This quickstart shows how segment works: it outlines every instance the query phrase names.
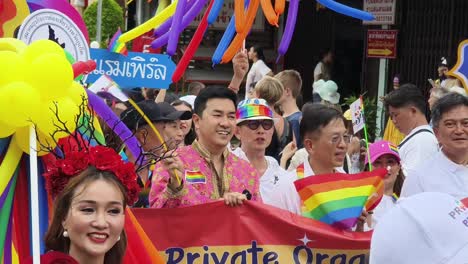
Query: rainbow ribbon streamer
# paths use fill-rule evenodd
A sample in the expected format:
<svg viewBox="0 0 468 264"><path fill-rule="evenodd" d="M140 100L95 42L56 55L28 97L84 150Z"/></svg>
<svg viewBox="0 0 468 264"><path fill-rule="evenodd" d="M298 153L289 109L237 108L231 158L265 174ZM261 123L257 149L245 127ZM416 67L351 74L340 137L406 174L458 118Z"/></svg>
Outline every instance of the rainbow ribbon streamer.
<svg viewBox="0 0 468 264"><path fill-rule="evenodd" d="M110 41L108 48L109 51L119 53L125 55L125 56L128 55L128 51L126 47L125 43L120 43L118 40L119 38L122 34L121 29L119 28Z"/></svg>
<svg viewBox="0 0 468 264"><path fill-rule="evenodd" d="M364 207L368 210L373 209L381 200L383 193L383 178L387 171L384 168L370 172L365 172L353 175L338 173L322 175L317 175L298 180L294 183L305 208L302 214L306 217L315 219L341 229L349 229L355 225Z"/></svg>

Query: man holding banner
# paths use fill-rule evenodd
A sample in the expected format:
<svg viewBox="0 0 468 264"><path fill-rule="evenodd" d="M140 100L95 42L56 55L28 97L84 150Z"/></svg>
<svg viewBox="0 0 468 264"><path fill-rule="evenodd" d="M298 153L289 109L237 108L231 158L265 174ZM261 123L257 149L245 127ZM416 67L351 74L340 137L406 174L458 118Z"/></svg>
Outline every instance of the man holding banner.
<svg viewBox="0 0 468 264"><path fill-rule="evenodd" d="M247 199L260 200L259 189L259 178L258 173L248 162L241 159L229 151L227 147L234 133L236 126L236 93L226 88L204 88L195 101L193 120L196 132L198 137L191 146L187 146L177 150L176 155L165 158L156 165L151 191L149 197L151 206L157 208L172 208L207 203L214 200L224 199L227 205L239 205Z"/></svg>

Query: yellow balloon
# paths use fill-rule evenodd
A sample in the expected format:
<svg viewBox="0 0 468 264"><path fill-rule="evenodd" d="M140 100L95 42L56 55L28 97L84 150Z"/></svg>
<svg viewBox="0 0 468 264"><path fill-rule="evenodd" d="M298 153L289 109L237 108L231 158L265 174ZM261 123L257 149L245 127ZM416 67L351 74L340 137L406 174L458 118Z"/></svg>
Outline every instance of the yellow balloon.
<svg viewBox="0 0 468 264"><path fill-rule="evenodd" d="M8 51L0 51L0 87L9 83L15 81L21 81L24 77L25 64L23 59L16 53L12 51Z"/></svg>
<svg viewBox="0 0 468 264"><path fill-rule="evenodd" d="M64 137L68 136L75 131L76 127L76 117L79 113L79 109L78 105L73 102L69 97L63 97L56 100L50 102L44 107L40 109L41 114L35 121L36 124L39 131L44 134L52 137L57 140Z"/></svg>
<svg viewBox="0 0 468 264"><path fill-rule="evenodd" d="M87 94L84 87L80 84L79 83L74 81L68 91L68 96L75 104L79 106L83 103L83 99L88 99Z"/></svg>
<svg viewBox="0 0 468 264"><path fill-rule="evenodd" d="M45 54L49 54L50 53L58 55L64 57L66 60L66 56L64 51L61 46L56 43L56 42L49 40L41 39L43 40L37 40L32 43L23 51L22 55L27 62L32 62L39 57Z"/></svg>
<svg viewBox="0 0 468 264"><path fill-rule="evenodd" d="M8 125L15 127L20 127L29 125L31 120L34 120L38 114L37 110L40 106L41 97L37 89L24 82L12 82L0 88L0 121Z"/></svg>
<svg viewBox="0 0 468 264"><path fill-rule="evenodd" d="M174 14L177 4L178 0L174 0L168 7L163 10L158 14L144 23L125 33L120 36L118 40L121 43L125 43L134 39L140 36L153 29L158 27Z"/></svg>
<svg viewBox="0 0 468 264"><path fill-rule="evenodd" d="M4 138L9 136L13 134L14 133L16 128L8 125L2 122L0 122L0 138Z"/></svg>
<svg viewBox="0 0 468 264"><path fill-rule="evenodd" d="M0 38L0 50L9 51L15 52L18 53L24 50L27 46L25 43L18 39L12 38Z"/></svg>
<svg viewBox="0 0 468 264"><path fill-rule="evenodd" d="M29 154L30 152L30 146L29 142L30 138L30 127L28 126L17 129L12 143L17 145L22 151ZM46 149L51 148L56 148L56 143L51 137L47 136L40 132L36 130L37 136L37 144L34 148L37 152L37 156L42 156L51 153Z"/></svg>
<svg viewBox="0 0 468 264"><path fill-rule="evenodd" d="M38 89L44 99L53 99L62 97L66 95L73 81L73 71L72 67L65 57L55 54L46 54L37 58L29 65L26 77L26 81Z"/></svg>

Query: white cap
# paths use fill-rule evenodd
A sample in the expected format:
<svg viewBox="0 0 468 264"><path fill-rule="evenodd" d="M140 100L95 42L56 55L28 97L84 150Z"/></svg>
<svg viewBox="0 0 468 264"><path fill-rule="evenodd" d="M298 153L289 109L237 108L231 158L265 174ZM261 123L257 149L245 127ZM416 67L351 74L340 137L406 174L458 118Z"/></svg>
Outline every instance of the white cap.
<svg viewBox="0 0 468 264"><path fill-rule="evenodd" d="M188 103L192 106L192 110L194 107L194 102L196 98L196 96L194 95L185 95L187 96L183 96L179 98L179 99Z"/></svg>
<svg viewBox="0 0 468 264"><path fill-rule="evenodd" d="M388 264L392 263L407 264L423 263L428 264L461 264L468 263L468 208L460 201L448 194L431 192L425 192L406 198L399 199L397 205L393 208L379 221L374 230L371 242L370 257L370 264Z"/></svg>
<svg viewBox="0 0 468 264"><path fill-rule="evenodd" d="M340 94L337 92L338 88L337 84L333 81L332 80L328 80L322 84L317 87L315 91L320 95L321 99L322 99L329 102L333 104L339 104Z"/></svg>

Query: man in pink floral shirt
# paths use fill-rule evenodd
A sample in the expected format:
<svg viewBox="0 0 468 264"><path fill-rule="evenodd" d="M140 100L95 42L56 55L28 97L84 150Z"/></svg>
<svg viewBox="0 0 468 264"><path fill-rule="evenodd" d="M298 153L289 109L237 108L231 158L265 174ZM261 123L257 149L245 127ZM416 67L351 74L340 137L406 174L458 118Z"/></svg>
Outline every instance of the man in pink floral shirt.
<svg viewBox="0 0 468 264"><path fill-rule="evenodd" d="M195 101L193 120L198 139L191 145L177 150L175 155L164 159L156 165L151 191L149 195L150 206L156 208L170 208L194 205L222 199L229 205L233 206L242 204L245 199L260 200L259 187L259 176L257 171L247 162L230 153L227 147L235 131L236 125L236 94L227 88L205 88L197 97Z"/></svg>

